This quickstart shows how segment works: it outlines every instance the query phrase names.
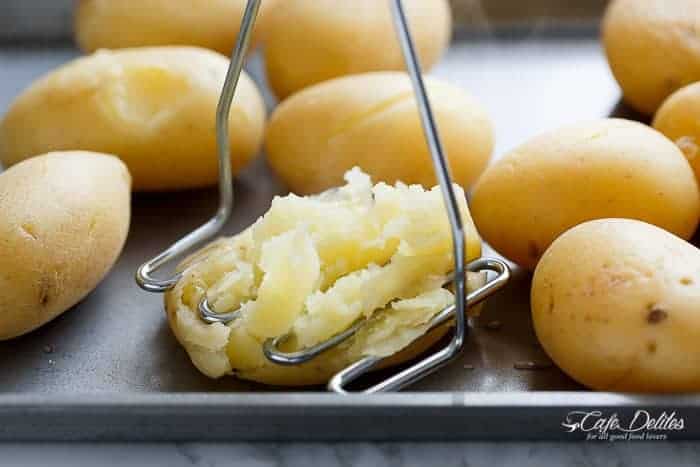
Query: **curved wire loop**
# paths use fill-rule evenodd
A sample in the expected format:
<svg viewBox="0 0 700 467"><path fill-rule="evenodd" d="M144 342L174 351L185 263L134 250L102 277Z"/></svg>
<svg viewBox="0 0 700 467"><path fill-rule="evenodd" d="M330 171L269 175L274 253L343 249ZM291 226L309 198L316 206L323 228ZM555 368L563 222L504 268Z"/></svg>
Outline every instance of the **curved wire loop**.
<svg viewBox="0 0 700 467"><path fill-rule="evenodd" d="M313 346L295 352L283 352L279 346L289 339L291 335L284 335L266 340L263 347L263 352L267 359L277 364L287 366L305 363L312 360L318 356L352 337L367 323L367 319L363 318L354 323L351 327L344 331L335 335L328 339ZM499 273L496 277L477 290L468 295L467 302L472 306L476 305L503 287L510 277L509 269L503 261L497 259L483 258L468 264L468 271L476 273L486 271L493 271ZM435 316L439 316L447 312L452 319L456 305L452 305ZM453 277L450 282L454 281Z"/></svg>
<svg viewBox="0 0 700 467"><path fill-rule="evenodd" d="M216 124L219 182L219 207L214 217L204 224L178 241L162 252L139 267L135 275L136 282L144 290L157 293L166 292L176 285L181 277L181 273L176 273L165 279L157 279L153 274L170 262L218 234L230 217L234 204L233 180L230 159L229 128L229 118L232 102L244 64L246 53L250 46L253 29L260 5L262 0L248 0L237 41L225 79L217 109Z"/></svg>
<svg viewBox="0 0 700 467"><path fill-rule="evenodd" d="M447 352L448 347L441 351L433 354L423 360L371 387L361 392L370 393L398 390L410 385L430 373L443 366L447 362L441 352ZM469 264L469 269L475 271L489 270L497 273L496 277L468 295L467 300L473 307L503 288L508 282L510 278L510 270L507 264L502 260L493 258L483 258ZM338 372L328 383L328 390L342 394L348 394L347 385L356 380L381 364L384 358L373 356L368 356ZM433 318L430 323L429 332L455 318L456 306L453 305L444 309Z"/></svg>

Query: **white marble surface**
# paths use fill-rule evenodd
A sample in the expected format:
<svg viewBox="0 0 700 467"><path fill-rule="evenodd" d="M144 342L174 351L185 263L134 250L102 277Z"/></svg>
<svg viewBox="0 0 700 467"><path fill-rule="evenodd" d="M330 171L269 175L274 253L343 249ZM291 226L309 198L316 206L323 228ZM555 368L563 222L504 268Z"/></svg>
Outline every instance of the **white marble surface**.
<svg viewBox="0 0 700 467"><path fill-rule="evenodd" d="M225 466L248 467L345 467L353 466L376 467L545 467L554 466L593 467L688 467L700 465L700 443L665 443L559 444L539 443L499 444L483 443L433 444L200 444L0 444L0 466L54 467L97 466L134 466L163 467L197 466L210 467Z"/></svg>

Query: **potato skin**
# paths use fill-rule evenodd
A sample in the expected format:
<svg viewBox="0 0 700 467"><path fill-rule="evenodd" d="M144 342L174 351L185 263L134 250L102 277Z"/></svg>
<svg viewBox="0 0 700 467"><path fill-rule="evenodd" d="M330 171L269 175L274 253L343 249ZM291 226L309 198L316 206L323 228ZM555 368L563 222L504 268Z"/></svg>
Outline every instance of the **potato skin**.
<svg viewBox="0 0 700 467"><path fill-rule="evenodd" d="M682 150L695 172L696 179L700 180L700 147L700 83L695 83L680 89L669 97L657 112L653 124L654 128L661 132L674 142Z"/></svg>
<svg viewBox="0 0 700 467"><path fill-rule="evenodd" d="M506 257L526 268L533 269L541 255L558 236L573 226L589 220L614 217L638 219L657 225L686 239L692 236L700 218L700 195L692 169L679 149L663 135L640 123L617 119L606 119L566 127L537 137L517 148L487 169L474 188L471 207L475 222L485 241Z"/></svg>
<svg viewBox="0 0 700 467"><path fill-rule="evenodd" d="M149 46L176 45L197 46L214 50L229 56L233 50L246 4L246 0L191 0L184 2L177 0L79 0L75 14L75 39L81 49L89 54L99 49L116 49ZM252 43L260 43L264 34L266 18L277 0L264 0L261 5Z"/></svg>
<svg viewBox="0 0 700 467"><path fill-rule="evenodd" d="M0 340L12 338L26 333L50 321L77 303L93 290L111 268L122 250L129 229L130 215L130 177L126 167L117 157L87 152L48 153L25 161L0 174L0 288Z"/></svg>
<svg viewBox="0 0 700 467"><path fill-rule="evenodd" d="M306 194L319 192L341 184L344 172L358 165L375 180L392 184L397 181L429 187L436 185L433 167L420 122L410 81L404 72L375 72L334 79L303 90L281 103L271 117L266 134L265 144L268 161L275 172L295 193ZM459 88L429 78L426 82L446 153L449 158L455 182L465 187L470 186L487 166L493 147L492 126L486 113L479 104Z"/></svg>
<svg viewBox="0 0 700 467"><path fill-rule="evenodd" d="M573 228L556 240L543 256L535 272L532 287L532 314L536 333L546 352L572 378L593 389L611 391L667 393L700 391L700 252L692 245L657 227L636 220L609 219L589 222Z"/></svg>
<svg viewBox="0 0 700 467"><path fill-rule="evenodd" d="M405 66L392 21L389 2L370 0L339 1L335 0L283 0L271 11L266 35L265 54L268 80L275 94L282 99L308 86L340 76L374 71L403 70ZM450 7L447 0L404 0L404 5L421 63L426 71L436 63L446 50L450 40L452 23Z"/></svg>
<svg viewBox="0 0 700 467"><path fill-rule="evenodd" d="M117 155L126 163L134 179L134 189L141 191L183 189L215 184L218 176L216 149L215 116L220 91L228 66L228 60L221 55L204 49L184 47L161 47L155 48L101 51L91 56L78 59L38 80L16 99L0 124L0 161L8 166L38 154L59 150L87 150ZM234 171L240 170L258 151L262 143L265 118L264 104L256 86L247 75L242 74L232 108L230 123L231 160Z"/></svg>
<svg viewBox="0 0 700 467"><path fill-rule="evenodd" d="M650 115L654 113L667 96L685 85L700 80L700 3L695 0L613 0L608 8L602 24L602 37L611 69L622 89L626 101L638 111Z"/></svg>

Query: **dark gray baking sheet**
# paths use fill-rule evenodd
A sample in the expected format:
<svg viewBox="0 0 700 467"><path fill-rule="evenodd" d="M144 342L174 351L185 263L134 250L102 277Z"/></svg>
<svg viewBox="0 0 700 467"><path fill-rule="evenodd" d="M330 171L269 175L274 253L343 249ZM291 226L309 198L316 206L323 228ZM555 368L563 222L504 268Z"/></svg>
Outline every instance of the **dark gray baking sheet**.
<svg viewBox="0 0 700 467"><path fill-rule="evenodd" d="M638 408L656 411L675 409L688 419L698 419L699 397L658 397L644 398L587 392L553 366L533 371L516 370L517 362L548 362L534 337L528 310L529 275L518 271L508 289L490 301L470 336L464 354L452 364L403 393L372 397L328 395L320 387L300 394L241 382L231 378L213 381L200 375L171 335L163 315L162 297L139 290L132 277L139 264L206 220L216 207L216 192L211 189L179 193L134 195L131 233L124 253L109 277L81 304L33 334L0 344L0 439L306 439L580 439L584 432L567 433L561 424L569 410L587 408L613 411L629 416ZM466 88L485 104L495 123L497 156L535 134L570 122L626 113L618 104L619 92L609 72L592 27L557 31L546 28L535 33L491 36L463 34L433 74ZM77 54L72 48L47 49L15 46L0 49L0 112L4 111L12 98L34 78ZM265 212L273 195L285 192L260 159L236 180L237 207L226 232L235 234ZM692 426L670 436L677 439L700 437L699 428ZM258 57L248 67L261 80ZM502 326L492 331L484 325L497 319Z"/></svg>

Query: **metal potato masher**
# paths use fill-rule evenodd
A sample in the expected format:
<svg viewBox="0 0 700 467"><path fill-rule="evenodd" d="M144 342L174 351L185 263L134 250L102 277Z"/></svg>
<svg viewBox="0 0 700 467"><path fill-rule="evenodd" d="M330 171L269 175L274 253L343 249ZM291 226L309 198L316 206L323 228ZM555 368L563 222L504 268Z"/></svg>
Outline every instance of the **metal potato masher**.
<svg viewBox="0 0 700 467"><path fill-rule="evenodd" d="M430 321L431 330L451 320L455 321L454 332L450 342L445 347L413 364L364 391L370 393L398 390L407 386L442 367L462 351L468 331L466 316L467 307L476 305L502 288L510 279L510 272L506 263L499 259L485 257L465 265L465 234L449 170L423 80L421 69L410 32L402 0L386 0L390 5L399 42L413 86L420 118L448 215L453 242L454 270L452 277L456 299L456 303L444 309ZM230 109L251 37L261 0L248 0L237 41L220 98L216 117L219 178L220 205L214 217L141 266L136 273L136 280L139 286L149 292L164 293L176 285L181 273L161 280L152 275L174 259L215 236L227 222L233 209L233 183L229 155L228 124ZM281 365L296 365L310 361L329 349L352 337L367 321L360 320L346 330L317 345L290 353L282 352L277 346L288 337L281 336L265 341L263 351L268 360ZM367 356L337 373L328 384L329 390L346 394L346 385L380 365L383 359L379 357ZM238 318L239 310L216 314L211 308L205 295L198 307L201 320L210 323L228 323ZM496 273L487 283L471 293L466 294L466 271L476 272L491 271Z"/></svg>

